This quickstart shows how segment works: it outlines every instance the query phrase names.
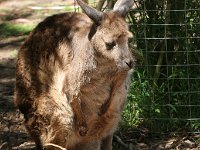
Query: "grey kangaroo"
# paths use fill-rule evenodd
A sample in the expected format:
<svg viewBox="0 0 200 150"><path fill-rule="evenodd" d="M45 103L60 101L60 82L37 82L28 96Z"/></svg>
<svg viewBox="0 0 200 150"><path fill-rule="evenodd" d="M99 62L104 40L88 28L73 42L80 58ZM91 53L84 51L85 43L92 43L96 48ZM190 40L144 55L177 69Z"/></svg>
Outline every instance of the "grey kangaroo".
<svg viewBox="0 0 200 150"><path fill-rule="evenodd" d="M129 85L130 76L134 65L134 58L128 46L128 39L132 37L132 33L128 31L128 26L125 19L133 4L133 0L120 0L115 3L113 11L107 12L101 12L89 6L81 0L77 0L84 13L69 12L48 17L43 21L32 31L19 51L16 68L16 77L15 102L20 111L24 114L26 128L29 133L35 142L38 150L47 149L54 150L54 149L77 150L111 150L113 133L116 129L120 120L121 113L125 102Z"/></svg>

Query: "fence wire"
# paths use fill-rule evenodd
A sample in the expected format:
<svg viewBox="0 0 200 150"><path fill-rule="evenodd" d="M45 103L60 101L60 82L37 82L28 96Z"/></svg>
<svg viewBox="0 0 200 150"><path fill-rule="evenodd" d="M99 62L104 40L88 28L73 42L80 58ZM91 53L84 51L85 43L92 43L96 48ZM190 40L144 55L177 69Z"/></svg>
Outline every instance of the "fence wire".
<svg viewBox="0 0 200 150"><path fill-rule="evenodd" d="M157 84L153 86L148 87L154 89L153 93L149 99L150 103L149 105L145 106L145 102L139 109L144 109L149 108L149 116L139 117L142 120L147 120L150 124L151 131L156 132L182 132L182 130L192 133L199 133L199 127L200 119L199 115L200 103L200 84L199 71L200 64L199 57L200 52L199 48L200 35L198 31L199 27L200 22L198 15L190 16L192 14L199 14L200 9L193 8L200 4L198 1L191 1L185 0L181 2L179 1L167 1L162 1L164 5L161 10L157 9L155 10L147 8L151 8L145 4L149 1L143 1L143 10L133 10L134 14L141 12L147 17L142 22L138 22L137 26L143 26L144 36L139 35L136 39L138 43L143 40L145 46L141 50L142 54L145 54L145 62L137 66L137 68L142 68L146 70L146 77L141 80L145 81L147 80L152 81L151 84ZM157 33L153 34L148 30L156 30L155 28L160 29L156 32L161 32L161 34ZM183 5L179 9L175 9L170 5ZM157 17L150 18L152 14L157 15L160 13L161 20ZM157 49L153 47L151 46L160 45L161 47ZM181 19L171 17L176 17L178 14ZM152 76L152 70L155 70L154 74ZM153 22L155 21L160 21L161 23ZM133 28L137 24L132 24ZM171 44L171 42L176 42L175 44ZM157 60L153 62L152 58ZM159 90L164 86L164 89ZM153 2L159 2L158 0ZM160 6L154 3L158 7ZM195 56L197 60L195 62ZM162 83L158 83L159 80ZM159 97L156 100L155 97Z"/></svg>
<svg viewBox="0 0 200 150"><path fill-rule="evenodd" d="M196 0L190 1L192 0L159 0L145 1L134 0L135 3L128 17L128 21L130 22L130 30L136 35L129 46L134 49L134 53L138 61L136 67L128 98L129 100L123 115L128 125L133 126L141 126L149 129L153 133L165 134L168 133L181 133L185 132L190 133L200 133L200 1ZM92 6L98 5L98 1L92 1ZM105 10L106 3L102 9ZM78 11L76 6L74 10Z"/></svg>

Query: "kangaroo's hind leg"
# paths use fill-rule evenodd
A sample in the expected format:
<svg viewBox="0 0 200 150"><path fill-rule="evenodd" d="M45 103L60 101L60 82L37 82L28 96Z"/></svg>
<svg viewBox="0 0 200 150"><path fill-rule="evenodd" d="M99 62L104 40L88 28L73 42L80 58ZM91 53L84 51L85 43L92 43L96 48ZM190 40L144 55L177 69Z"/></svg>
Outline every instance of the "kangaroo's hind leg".
<svg viewBox="0 0 200 150"><path fill-rule="evenodd" d="M112 143L113 135L108 135L108 136L103 139L102 138L101 145L101 150L112 150Z"/></svg>

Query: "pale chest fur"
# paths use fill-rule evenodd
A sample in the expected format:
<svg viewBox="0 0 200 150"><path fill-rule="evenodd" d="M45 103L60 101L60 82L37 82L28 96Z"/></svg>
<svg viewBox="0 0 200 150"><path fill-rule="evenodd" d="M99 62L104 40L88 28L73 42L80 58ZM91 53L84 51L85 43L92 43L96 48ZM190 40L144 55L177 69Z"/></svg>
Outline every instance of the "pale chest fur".
<svg viewBox="0 0 200 150"><path fill-rule="evenodd" d="M95 114L97 115L100 111L103 104L109 99L111 92L111 87L113 83L112 83L113 81L105 77L100 77L102 78L94 78L90 80L90 82L85 85L82 86L80 92L81 98L81 102L83 110L86 114L86 116L90 116L91 114Z"/></svg>
<svg viewBox="0 0 200 150"><path fill-rule="evenodd" d="M66 81L66 86L65 91L69 98L73 95L71 94L78 95L78 96L80 100L82 109L87 118L87 116L96 115L100 112L102 105L106 103L109 99L111 94L113 83L114 85L114 79L115 75L111 74L107 71L102 71L102 68L94 68L93 69L88 71L89 70L83 71L80 75L78 71L75 75L75 72L72 80L68 79Z"/></svg>

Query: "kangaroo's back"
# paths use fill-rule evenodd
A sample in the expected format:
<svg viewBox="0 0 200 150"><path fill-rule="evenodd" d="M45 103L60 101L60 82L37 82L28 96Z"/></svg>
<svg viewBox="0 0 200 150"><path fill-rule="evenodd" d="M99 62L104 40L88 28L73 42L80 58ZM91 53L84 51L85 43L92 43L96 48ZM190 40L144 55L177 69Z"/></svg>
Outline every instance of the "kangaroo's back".
<svg viewBox="0 0 200 150"><path fill-rule="evenodd" d="M76 53L72 49L73 43L71 42L75 36L79 36L88 32L92 23L86 15L78 13L63 13L65 14L60 14L49 17L39 24L31 33L19 51L18 55L16 73L17 80L16 89L16 97L18 92L22 93L26 91L31 95L37 96L44 92L48 92L53 83L53 78L55 73L60 70L65 69L72 59L72 53ZM22 102L16 98L16 102L19 107ZM26 112L25 108L21 108L21 111Z"/></svg>

